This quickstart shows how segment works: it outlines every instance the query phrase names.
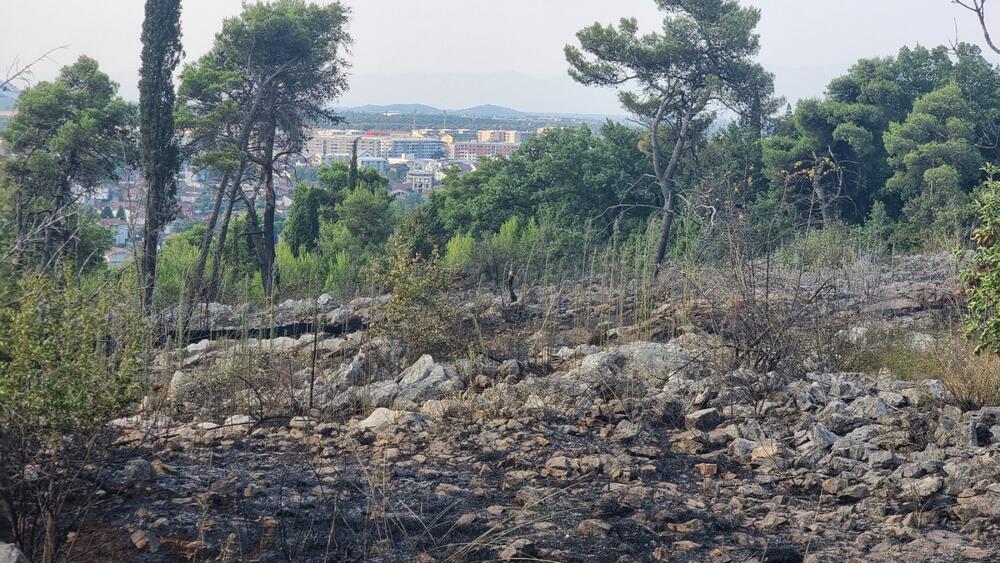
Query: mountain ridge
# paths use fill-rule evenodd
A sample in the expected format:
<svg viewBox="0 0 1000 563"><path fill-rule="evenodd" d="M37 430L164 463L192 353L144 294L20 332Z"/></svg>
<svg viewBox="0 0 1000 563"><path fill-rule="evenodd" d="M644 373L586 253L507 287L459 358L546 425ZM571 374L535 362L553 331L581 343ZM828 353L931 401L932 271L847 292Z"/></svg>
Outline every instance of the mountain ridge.
<svg viewBox="0 0 1000 563"><path fill-rule="evenodd" d="M549 117L594 120L601 120L617 116L598 114L557 113L547 112L530 112L493 104L485 104L459 109L444 109L424 104L397 103L381 105L377 104L369 104L358 106L337 108L340 112L361 113L389 113L427 115L441 115L445 114L462 117L520 118L539 117Z"/></svg>

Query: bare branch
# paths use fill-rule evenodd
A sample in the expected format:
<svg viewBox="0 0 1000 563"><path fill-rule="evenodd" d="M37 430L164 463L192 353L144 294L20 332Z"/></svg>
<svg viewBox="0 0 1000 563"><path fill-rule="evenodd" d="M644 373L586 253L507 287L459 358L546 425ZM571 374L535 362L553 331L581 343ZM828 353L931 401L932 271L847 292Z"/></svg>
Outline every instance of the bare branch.
<svg viewBox="0 0 1000 563"><path fill-rule="evenodd" d="M989 31L986 21L986 17L985 8L987 0L952 0L952 3L956 4L974 13L976 16L982 29L985 40L989 48L1000 55L1000 48L994 43Z"/></svg>
<svg viewBox="0 0 1000 563"><path fill-rule="evenodd" d="M5 92L11 89L14 82L20 80L25 80L31 73L32 67L42 61L49 60L49 56L56 51L67 48L69 45L62 45L46 52L34 60L19 69L11 69L10 74L5 78L0 80L0 92Z"/></svg>

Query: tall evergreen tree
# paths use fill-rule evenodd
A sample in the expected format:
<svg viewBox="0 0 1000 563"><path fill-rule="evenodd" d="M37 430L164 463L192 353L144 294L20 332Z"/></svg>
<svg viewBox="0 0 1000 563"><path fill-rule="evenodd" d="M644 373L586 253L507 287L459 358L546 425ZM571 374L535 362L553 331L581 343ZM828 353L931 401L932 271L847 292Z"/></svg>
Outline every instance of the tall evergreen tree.
<svg viewBox="0 0 1000 563"><path fill-rule="evenodd" d="M143 44L139 86L140 94L140 129L141 137L140 152L147 193L142 262L143 310L148 313L154 291L158 240L161 231L175 216L176 181L175 177L180 164L179 150L174 128L174 113L175 94L172 75L182 56L180 17L180 0L147 0L142 35Z"/></svg>
<svg viewBox="0 0 1000 563"><path fill-rule="evenodd" d="M734 0L654 0L665 15L661 32L640 35L638 20L624 17L617 26L596 23L578 32L579 47L568 44L565 50L571 77L582 84L617 88L622 105L646 125L649 141L649 153L656 181L661 189L663 217L660 238L654 260L659 265L665 254L676 209L677 175L682 156L689 147L695 132L713 104L725 106L740 113L757 112L771 101L774 78L753 60L759 50L759 35L754 31L760 18L760 10L741 6Z"/></svg>

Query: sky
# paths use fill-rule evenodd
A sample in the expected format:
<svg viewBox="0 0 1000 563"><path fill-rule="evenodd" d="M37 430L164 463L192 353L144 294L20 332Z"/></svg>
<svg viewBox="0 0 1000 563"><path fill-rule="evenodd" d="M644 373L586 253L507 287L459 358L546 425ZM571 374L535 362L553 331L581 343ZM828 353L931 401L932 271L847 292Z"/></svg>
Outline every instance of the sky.
<svg viewBox="0 0 1000 563"><path fill-rule="evenodd" d="M606 114L622 113L613 91L576 85L566 74L563 46L574 41L576 31L596 21L608 24L628 15L637 17L643 30L652 31L663 19L651 0L343 0L352 9L351 88L336 104L340 106L399 103L421 103L452 110L482 104L502 105L525 111ZM957 40L983 43L974 16L947 0L741 0L762 10L760 63L776 75L777 92L790 100L821 95L829 80L844 72L859 58L890 55L904 45L935 46ZM91 55L118 84L124 98L136 100L143 0L0 0L0 74L53 48L64 46L34 68L33 81L52 79L61 67L83 54ZM238 14L243 0L182 0L183 40L188 62L207 51L224 18ZM1000 30L1000 5L993 19Z"/></svg>

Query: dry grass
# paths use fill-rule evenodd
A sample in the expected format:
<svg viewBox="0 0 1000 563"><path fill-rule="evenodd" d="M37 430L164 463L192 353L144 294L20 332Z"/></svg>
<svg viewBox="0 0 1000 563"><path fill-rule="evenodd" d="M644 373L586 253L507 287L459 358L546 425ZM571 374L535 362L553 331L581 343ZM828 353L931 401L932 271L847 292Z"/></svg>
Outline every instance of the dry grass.
<svg viewBox="0 0 1000 563"><path fill-rule="evenodd" d="M927 378L937 370L931 353L914 348L906 340L908 333L897 331L883 331L875 334L869 333L864 344L857 346L845 346L839 362L839 367L844 371L873 374L886 373L894 378L904 380L917 380Z"/></svg>
<svg viewBox="0 0 1000 563"><path fill-rule="evenodd" d="M976 344L954 330L935 334L935 344L927 350L921 350L907 340L914 333L900 332L889 332L870 337L865 345L856 348L842 359L841 367L846 370L873 374L882 373L897 379L910 380L940 380L947 392L946 401L967 411L976 410L988 406L1000 406L1000 355L987 351L976 354Z"/></svg>
<svg viewBox="0 0 1000 563"><path fill-rule="evenodd" d="M976 355L974 342L969 341L958 335L950 335L939 339L935 347L929 355L933 371L928 375L942 382L948 393L950 401L964 410L977 410L984 407L1000 405L1000 356L987 350Z"/></svg>

